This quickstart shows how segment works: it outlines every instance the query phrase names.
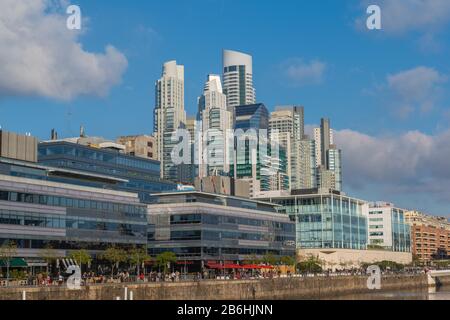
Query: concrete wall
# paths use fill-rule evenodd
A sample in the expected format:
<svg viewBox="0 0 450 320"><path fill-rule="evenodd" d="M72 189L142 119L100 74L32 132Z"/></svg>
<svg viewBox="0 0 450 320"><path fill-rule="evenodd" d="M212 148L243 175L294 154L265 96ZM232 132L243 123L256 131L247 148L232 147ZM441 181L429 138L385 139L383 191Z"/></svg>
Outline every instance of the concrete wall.
<svg viewBox="0 0 450 320"><path fill-rule="evenodd" d="M38 143L36 138L31 136L19 135L15 133L0 130L0 156L2 157L33 162L37 162L37 145Z"/></svg>
<svg viewBox="0 0 450 320"><path fill-rule="evenodd" d="M287 299L313 299L332 297L355 293L369 293L367 286L367 277L315 277L313 278L282 278L258 280L226 281L209 281L178 283L151 283L136 285L127 285L128 289L133 291L134 300L218 300L222 299L237 300L251 300L266 299L270 300ZM115 300L118 295L123 299L124 291L124 285L85 286L80 291L72 291L62 287L26 288L0 288L0 300L21 300L23 290L26 290L27 300ZM382 289L387 291L392 290L427 290L428 286L426 275L417 275L415 276L391 276L382 278Z"/></svg>
<svg viewBox="0 0 450 320"><path fill-rule="evenodd" d="M360 267L360 263L371 263L383 261L393 261L402 264L410 264L412 261L412 254L409 252L397 252L378 250L362 250L340 249L297 249L299 259L305 258L311 255L318 257L325 262L325 268L338 269L356 267Z"/></svg>

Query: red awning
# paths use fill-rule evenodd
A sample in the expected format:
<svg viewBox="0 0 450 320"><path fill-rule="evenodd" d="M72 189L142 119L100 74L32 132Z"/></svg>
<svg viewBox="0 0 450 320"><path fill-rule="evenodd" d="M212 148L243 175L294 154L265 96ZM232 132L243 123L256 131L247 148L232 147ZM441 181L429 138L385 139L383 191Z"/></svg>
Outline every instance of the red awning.
<svg viewBox="0 0 450 320"><path fill-rule="evenodd" d="M274 267L269 265L263 265L249 264L245 265L233 264L226 264L222 265L217 263L209 263L206 265L208 268L215 269L274 269Z"/></svg>

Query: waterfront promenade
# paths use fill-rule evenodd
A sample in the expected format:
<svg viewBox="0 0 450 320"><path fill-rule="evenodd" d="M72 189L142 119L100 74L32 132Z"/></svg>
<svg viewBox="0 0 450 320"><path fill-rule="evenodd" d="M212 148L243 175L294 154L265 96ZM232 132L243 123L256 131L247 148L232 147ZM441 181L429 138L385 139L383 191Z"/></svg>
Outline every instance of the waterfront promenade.
<svg viewBox="0 0 450 320"><path fill-rule="evenodd" d="M220 279L196 281L158 282L124 283L90 284L82 286L80 290L70 290L63 286L15 287L0 288L0 300L20 300L24 298L28 300L110 300L125 299L125 293L128 300L132 294L134 300L252 300L267 299L271 300L292 299L319 299L334 298L350 294L374 292L367 288L367 276L358 275L348 276L339 275L331 276L321 275L323 276L309 276L303 277L299 276L241 280L224 280ZM391 274L382 276L382 291L397 290L428 290L427 274ZM450 283L450 277L443 281Z"/></svg>

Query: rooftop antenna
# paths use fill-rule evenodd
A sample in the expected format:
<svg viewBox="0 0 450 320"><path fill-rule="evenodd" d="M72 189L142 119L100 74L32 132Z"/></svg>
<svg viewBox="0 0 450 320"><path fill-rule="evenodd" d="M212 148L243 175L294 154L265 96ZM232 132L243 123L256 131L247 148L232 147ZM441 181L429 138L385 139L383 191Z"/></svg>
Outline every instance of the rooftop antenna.
<svg viewBox="0 0 450 320"><path fill-rule="evenodd" d="M68 133L70 136L74 136L71 126L71 121L72 115L71 106L69 105L68 104L66 116L67 126Z"/></svg>

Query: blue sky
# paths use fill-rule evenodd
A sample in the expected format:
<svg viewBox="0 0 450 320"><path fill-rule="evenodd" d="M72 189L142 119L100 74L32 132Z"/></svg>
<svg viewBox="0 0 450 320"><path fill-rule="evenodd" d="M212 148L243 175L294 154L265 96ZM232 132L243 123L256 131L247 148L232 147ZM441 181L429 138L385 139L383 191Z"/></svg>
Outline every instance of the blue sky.
<svg viewBox="0 0 450 320"><path fill-rule="evenodd" d="M27 18L12 0L3 0L12 4L0 19L16 14L19 18L12 27L13 32L21 21L29 27L29 44L24 37L15 37L19 50L0 54L0 74L11 74L0 82L0 125L7 130L30 133L46 140L52 128L56 128L62 138L77 135L80 124L85 125L87 134L109 138L128 134L151 133L153 129L154 81L160 77L162 63L173 58L185 66L185 103L188 114L195 115L196 102L208 73L221 73L221 50L225 48L243 51L252 55L254 60L254 82L257 92L257 100L272 110L276 105L297 104L305 106L306 124L317 124L323 116L330 117L344 155L344 183L349 194L370 200L392 201L404 207L416 208L440 215L450 214L450 165L442 162L450 153L445 142L449 136L450 106L449 82L450 68L450 7L447 0L426 0L370 1L381 6L383 30L371 31L364 29L367 4L365 0L277 1L224 0L158 1L81 0L73 3L81 7L83 18L82 34L65 29L65 3L61 6L55 5L56 1L23 1L35 14ZM31 52L38 46L42 58L60 78L55 79L37 67L43 60L38 60L31 66L22 69L25 59L17 59L17 53L29 47ZM81 63L72 61L80 54L95 53L93 59L103 60L95 75ZM50 16L57 18L55 23L42 23ZM0 26L0 41L12 41L3 34ZM114 51L104 54L107 45L114 46ZM81 45L75 50L69 42ZM362 153L368 158L357 161ZM69 97L62 94L66 87ZM33 23L41 25L33 30ZM21 64L13 70L14 63Z"/></svg>

